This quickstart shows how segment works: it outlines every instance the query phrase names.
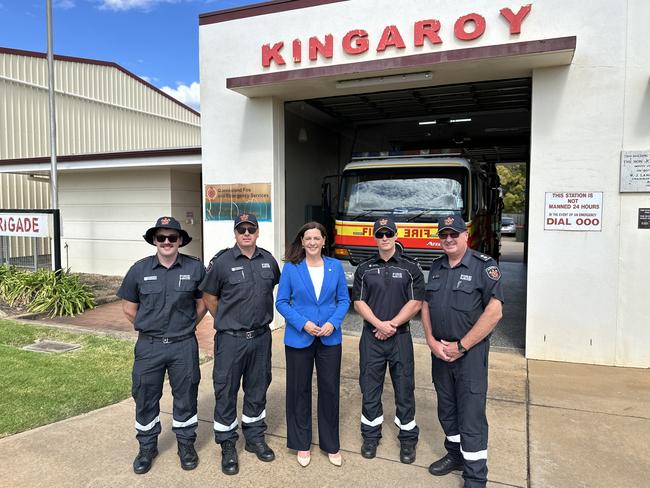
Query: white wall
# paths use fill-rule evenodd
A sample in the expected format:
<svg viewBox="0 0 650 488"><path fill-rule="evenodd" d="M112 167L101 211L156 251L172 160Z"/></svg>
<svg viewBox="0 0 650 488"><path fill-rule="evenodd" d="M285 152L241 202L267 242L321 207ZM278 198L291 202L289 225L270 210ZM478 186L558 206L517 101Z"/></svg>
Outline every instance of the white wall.
<svg viewBox="0 0 650 488"><path fill-rule="evenodd" d="M650 230L641 230L637 229L638 208L650 208L650 193L622 193L621 200L619 222L620 235L619 242L619 252L620 270L616 340L616 353L617 363L633 366L646 367L650 366L650 315L647 310L648 294L648 278L650 274ZM650 45L647 41L648 23L650 16L650 1L630 2L629 7L626 42L627 58L625 76L625 88L622 147L626 150L650 150Z"/></svg>
<svg viewBox="0 0 650 488"><path fill-rule="evenodd" d="M636 208L648 205L648 194L620 195L619 190L620 155L622 149L650 149L647 95L650 51L641 40L644 35L639 18L649 19L650 10L640 1L629 1L630 12L623 5L602 1L589 3L587 16L568 9L565 17L555 19L555 24L574 23L579 44L571 67L536 70L533 77L532 143L531 151L528 294L526 355L531 358L631 366L650 366L650 349L643 345L650 337L643 311L643 278L650 270L647 255L650 232L636 229ZM603 191L602 232L574 232L544 231L544 195L546 191ZM607 25L608 35L603 35L602 25Z"/></svg>
<svg viewBox="0 0 650 488"><path fill-rule="evenodd" d="M62 217L62 266L69 266L72 271L122 276L136 260L155 253L155 248L143 240L142 236L148 228L152 227L160 216L171 215L178 219L191 236L199 239L192 252L193 242L182 250L188 254L200 254L200 221L193 226L184 223L186 209L194 209L198 221L200 209L197 205L198 183L199 175L190 175L168 169L114 169L83 172L65 172L59 174L59 200ZM187 189L193 180L196 184L193 200L193 206L188 204ZM172 176L179 181L172 184ZM184 190L172 190L172 186Z"/></svg>
<svg viewBox="0 0 650 488"><path fill-rule="evenodd" d="M619 195L619 161L621 149L650 149L649 44L646 39L646 24L650 14L646 0L619 2L601 0L585 3L545 0L536 0L519 36L511 36L498 9L509 6L515 12L526 2L460 1L438 2L432 10L430 2L409 0L351 0L351 1L202 26L200 30L203 163L204 183L273 181L275 226L262 226L262 240L275 232L275 252L284 227L282 207L284 160L281 101L262 98L250 99L226 89L225 80L231 77L453 49L577 35L577 49L570 67L539 69L532 73L533 83L527 332L527 356L533 358L633 366L650 366L647 319L643 306L650 262L647 258L649 231L636 230L636 208L648 205L649 194ZM594 233L543 231L544 192L571 190L604 192L603 231ZM304 52L301 65L290 63L290 40L301 38L304 50L309 36L330 34L334 34L334 59L309 62ZM453 37L454 20L471 12L478 12L487 19L487 29L482 38L467 43ZM434 17L441 21L442 46L412 47L413 22ZM361 56L344 55L339 43L344 34L355 27L368 30L372 48ZM261 69L260 45L284 40L287 66ZM205 222L206 255L232 241L230 225ZM398 25L408 48L377 53L374 49L385 26ZM438 72L454 69L452 64L435 66Z"/></svg>

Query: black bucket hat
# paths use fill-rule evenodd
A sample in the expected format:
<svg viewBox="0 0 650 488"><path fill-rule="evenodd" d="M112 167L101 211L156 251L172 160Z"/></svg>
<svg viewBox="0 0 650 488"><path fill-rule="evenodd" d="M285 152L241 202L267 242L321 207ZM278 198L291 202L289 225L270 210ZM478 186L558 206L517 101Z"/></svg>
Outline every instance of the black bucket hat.
<svg viewBox="0 0 650 488"><path fill-rule="evenodd" d="M164 216L158 219L153 227L149 228L143 236L144 240L154 246L154 237L156 230L162 228L174 230L180 234L182 241L178 247L182 247L188 244L192 239L186 231L182 229L180 223L172 217Z"/></svg>

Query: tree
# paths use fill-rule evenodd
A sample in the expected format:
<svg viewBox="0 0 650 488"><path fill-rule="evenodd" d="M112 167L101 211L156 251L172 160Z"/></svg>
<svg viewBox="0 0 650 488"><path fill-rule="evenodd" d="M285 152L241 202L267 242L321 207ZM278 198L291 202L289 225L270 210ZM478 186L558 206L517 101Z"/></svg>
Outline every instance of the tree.
<svg viewBox="0 0 650 488"><path fill-rule="evenodd" d="M497 165L497 172L499 176L503 193L504 213L513 214L521 214L525 211L526 169L525 164L522 163L518 164L501 164Z"/></svg>

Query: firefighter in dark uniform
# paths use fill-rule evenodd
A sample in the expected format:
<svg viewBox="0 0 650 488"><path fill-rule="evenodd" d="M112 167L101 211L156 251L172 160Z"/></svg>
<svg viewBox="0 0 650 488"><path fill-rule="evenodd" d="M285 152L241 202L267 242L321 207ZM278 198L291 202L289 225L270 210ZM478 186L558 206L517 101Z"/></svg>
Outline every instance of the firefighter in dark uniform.
<svg viewBox="0 0 650 488"><path fill-rule="evenodd" d="M198 288L205 275L205 269L198 258L179 253L179 248L189 244L191 238L174 217L161 217L143 236L148 243L156 246L158 252L135 263L127 273L117 294L122 300L124 314L139 333L135 348L135 357L132 376L132 393L136 406L136 436L140 445L140 450L133 463L134 472L139 475L148 472L157 453L157 439L161 431L159 401L162 395L165 372L168 373L173 399L172 430L176 434L181 467L186 470L193 470L198 464L198 456L194 448L198 423L197 410L197 399L200 376L197 341L195 334L196 325L203 317L207 311Z"/></svg>
<svg viewBox="0 0 650 488"><path fill-rule="evenodd" d="M424 278L419 265L396 249L397 226L391 218L383 217L375 222L373 232L378 248L378 254L358 266L355 273L352 297L355 309L364 319L360 345L360 383L363 399L361 421L362 444L361 453L363 457L370 459L375 457L384 418L381 399L387 363L395 393L396 411L395 422L399 429L400 453L400 462L408 464L415 461L419 430L415 420L414 371L413 345L408 321L420 310L424 296Z"/></svg>
<svg viewBox="0 0 650 488"><path fill-rule="evenodd" d="M255 214L239 214L234 221L236 245L221 251L211 260L205 279L200 285L207 306L214 319L216 332L213 377L215 396L214 425L215 440L222 448L222 472L229 475L237 474L239 470L238 459L235 445L238 438L237 427L237 395L243 377L244 401L242 419L242 430L246 441L245 446L246 451L255 453L261 461L270 462L276 457L265 441L266 393L271 381L271 336L269 325L273 318L273 289L279 283L280 272L277 262L269 252L256 246L259 230Z"/></svg>
<svg viewBox="0 0 650 488"><path fill-rule="evenodd" d="M426 302L422 310L422 319L427 342L432 352L432 376L438 399L438 417L446 437L445 441L446 455L429 466L430 474L440 476L462 468L465 488L485 487L487 482L487 457L488 425L486 417L486 401L488 374L489 337L502 315L503 292L500 281L501 273L494 259L469 248L466 224L460 215L449 215L438 220L438 233L445 255L433 262L426 287Z"/></svg>

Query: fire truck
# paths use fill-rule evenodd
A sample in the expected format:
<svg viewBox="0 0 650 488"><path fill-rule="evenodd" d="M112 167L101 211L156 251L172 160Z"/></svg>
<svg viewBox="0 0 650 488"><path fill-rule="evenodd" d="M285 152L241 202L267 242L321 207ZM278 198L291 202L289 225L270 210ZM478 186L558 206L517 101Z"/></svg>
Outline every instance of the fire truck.
<svg viewBox="0 0 650 488"><path fill-rule="evenodd" d="M443 253L440 241L437 237L437 219L451 213L460 213L467 223L470 247L499 259L502 200L499 180L494 163L474 162L464 157L443 155L419 156L390 156L353 158L338 177L338 204L332 205L330 182L323 185L323 202L326 219L330 222L330 239L332 255L343 261L347 282L351 286L356 266L377 252L372 223L380 216L390 216L398 225L397 244L404 254L418 260L427 278L431 262Z"/></svg>

